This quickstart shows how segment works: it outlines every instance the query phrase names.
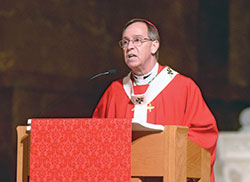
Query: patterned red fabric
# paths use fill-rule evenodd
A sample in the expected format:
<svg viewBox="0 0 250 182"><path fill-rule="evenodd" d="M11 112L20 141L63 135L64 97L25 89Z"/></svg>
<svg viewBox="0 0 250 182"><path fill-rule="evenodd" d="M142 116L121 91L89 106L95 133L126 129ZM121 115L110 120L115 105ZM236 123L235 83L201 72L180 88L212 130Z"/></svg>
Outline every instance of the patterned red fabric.
<svg viewBox="0 0 250 182"><path fill-rule="evenodd" d="M31 128L31 140L30 163L30 182L86 182L125 182L130 181L131 175L131 120L123 119L32 119Z"/></svg>

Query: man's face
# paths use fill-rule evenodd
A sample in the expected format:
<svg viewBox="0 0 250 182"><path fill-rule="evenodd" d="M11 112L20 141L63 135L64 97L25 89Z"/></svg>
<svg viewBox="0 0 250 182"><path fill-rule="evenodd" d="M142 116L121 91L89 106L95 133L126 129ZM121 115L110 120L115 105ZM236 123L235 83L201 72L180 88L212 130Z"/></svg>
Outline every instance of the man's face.
<svg viewBox="0 0 250 182"><path fill-rule="evenodd" d="M152 63L154 59L154 55L152 53L152 41L146 41L141 44L141 46L135 46L131 40L133 40L137 38L145 38L149 39L148 34L148 32L146 24L141 22L137 22L130 25L124 30L122 39L129 40L130 40L128 46L123 48L125 62L130 69L134 72L138 74L143 74L143 72L147 72L148 67L151 67Z"/></svg>

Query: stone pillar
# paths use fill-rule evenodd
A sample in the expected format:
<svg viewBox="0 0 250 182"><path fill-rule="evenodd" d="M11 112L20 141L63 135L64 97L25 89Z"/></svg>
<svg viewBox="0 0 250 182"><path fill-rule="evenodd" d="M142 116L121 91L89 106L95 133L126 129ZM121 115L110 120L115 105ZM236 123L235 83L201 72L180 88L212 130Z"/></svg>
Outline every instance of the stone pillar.
<svg viewBox="0 0 250 182"><path fill-rule="evenodd" d="M215 166L215 172L216 182L249 182L250 180L250 172L249 174L250 168L250 106L241 112L240 117L240 122L243 126L239 132L220 132L219 136L218 145L218 149L217 158Z"/></svg>
<svg viewBox="0 0 250 182"><path fill-rule="evenodd" d="M221 176L223 180L223 182L249 182L250 180L250 172L249 174L250 168L250 133L244 132L221 132L219 136L218 147L218 151L217 162L219 165L221 169Z"/></svg>

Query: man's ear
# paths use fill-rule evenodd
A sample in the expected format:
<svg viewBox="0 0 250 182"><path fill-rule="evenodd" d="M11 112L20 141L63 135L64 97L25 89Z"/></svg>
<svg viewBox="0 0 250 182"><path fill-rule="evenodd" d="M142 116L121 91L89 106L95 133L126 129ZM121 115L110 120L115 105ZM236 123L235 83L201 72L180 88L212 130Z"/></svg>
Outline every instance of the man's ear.
<svg viewBox="0 0 250 182"><path fill-rule="evenodd" d="M154 55L156 53L159 48L159 41L158 40L154 40L153 42L152 40L151 53Z"/></svg>

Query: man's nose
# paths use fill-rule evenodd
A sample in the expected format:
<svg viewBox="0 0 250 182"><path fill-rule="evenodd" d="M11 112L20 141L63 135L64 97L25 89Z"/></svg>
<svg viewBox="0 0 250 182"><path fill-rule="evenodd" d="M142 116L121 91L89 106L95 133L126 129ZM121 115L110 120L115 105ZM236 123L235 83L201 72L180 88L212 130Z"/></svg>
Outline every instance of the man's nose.
<svg viewBox="0 0 250 182"><path fill-rule="evenodd" d="M128 49L134 48L134 44L132 40L131 39L128 43L127 48Z"/></svg>

